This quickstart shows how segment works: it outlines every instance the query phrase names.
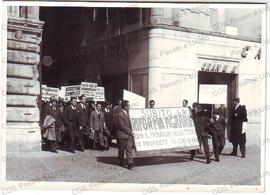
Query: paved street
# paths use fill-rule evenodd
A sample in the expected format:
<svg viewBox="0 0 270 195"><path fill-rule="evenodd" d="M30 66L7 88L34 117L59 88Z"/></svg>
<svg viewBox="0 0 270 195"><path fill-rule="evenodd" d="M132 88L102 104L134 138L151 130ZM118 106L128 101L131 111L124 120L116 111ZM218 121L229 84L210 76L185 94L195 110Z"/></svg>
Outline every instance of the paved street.
<svg viewBox="0 0 270 195"><path fill-rule="evenodd" d="M60 151L56 154L44 151L40 152L15 154L10 154L6 164L7 168L7 180L25 180L80 182L99 182L122 183L166 183L170 184L174 183L183 184L237 184L256 185L260 184L260 124L250 124L249 130L247 134L247 156L244 160L240 158L240 150L237 157L226 155L231 152L232 148L231 144L227 142L222 156L220 158L221 162L212 161L211 165L205 164L205 159L201 156L196 157L194 161L189 161L189 154L185 152L174 152L166 154L162 154L153 156L139 156L135 157L135 163L136 167L131 171L125 168L117 166L117 148L112 148L105 152L88 150L84 152L77 152L73 154L64 151ZM210 147L211 143L209 139Z"/></svg>

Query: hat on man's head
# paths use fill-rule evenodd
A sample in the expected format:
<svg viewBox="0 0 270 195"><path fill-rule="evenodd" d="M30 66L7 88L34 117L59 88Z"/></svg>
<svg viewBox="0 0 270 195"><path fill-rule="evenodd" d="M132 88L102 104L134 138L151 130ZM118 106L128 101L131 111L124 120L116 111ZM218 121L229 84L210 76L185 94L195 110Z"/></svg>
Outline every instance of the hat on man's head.
<svg viewBox="0 0 270 195"><path fill-rule="evenodd" d="M240 102L240 98L233 98L233 101Z"/></svg>

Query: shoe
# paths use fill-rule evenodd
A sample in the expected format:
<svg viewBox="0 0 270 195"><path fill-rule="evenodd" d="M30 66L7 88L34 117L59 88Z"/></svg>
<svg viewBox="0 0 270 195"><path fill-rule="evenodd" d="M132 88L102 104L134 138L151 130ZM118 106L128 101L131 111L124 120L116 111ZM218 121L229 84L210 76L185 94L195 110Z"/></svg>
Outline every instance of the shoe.
<svg viewBox="0 0 270 195"><path fill-rule="evenodd" d="M230 155L235 156L237 156L237 153L233 152L231 153L230 154Z"/></svg>
<svg viewBox="0 0 270 195"><path fill-rule="evenodd" d="M217 160L215 161L220 162L220 159L218 158L215 159Z"/></svg>
<svg viewBox="0 0 270 195"><path fill-rule="evenodd" d="M206 163L209 164L211 163L211 159L209 158L208 157Z"/></svg>
<svg viewBox="0 0 270 195"><path fill-rule="evenodd" d="M58 153L57 150L53 149L51 149L50 152L54 153Z"/></svg>
<svg viewBox="0 0 270 195"><path fill-rule="evenodd" d="M132 170L132 164L128 164L128 169L131 170Z"/></svg>
<svg viewBox="0 0 270 195"><path fill-rule="evenodd" d="M242 155L241 158L245 158L245 155Z"/></svg>
<svg viewBox="0 0 270 195"><path fill-rule="evenodd" d="M74 153L75 153L75 150L73 149L69 149L69 152Z"/></svg>

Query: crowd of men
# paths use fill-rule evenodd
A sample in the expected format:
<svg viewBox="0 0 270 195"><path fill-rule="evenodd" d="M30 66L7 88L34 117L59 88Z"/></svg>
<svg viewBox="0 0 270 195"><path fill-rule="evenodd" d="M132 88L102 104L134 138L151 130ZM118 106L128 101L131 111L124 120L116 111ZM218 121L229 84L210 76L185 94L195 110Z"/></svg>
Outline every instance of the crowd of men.
<svg viewBox="0 0 270 195"><path fill-rule="evenodd" d="M49 102L44 102L42 108L42 132L44 144L44 150L48 150L57 154L57 149L64 149L74 154L76 150L83 151L88 148L103 150L108 150L110 146L112 138L116 136L116 128L115 119L118 114L119 113L122 101L120 100L118 105L112 107L112 102L105 102L105 104L100 103L88 102L86 101L86 97L83 95L79 97L79 101L74 97L70 98L70 102L58 101L55 97L51 97Z"/></svg>
<svg viewBox="0 0 270 195"><path fill-rule="evenodd" d="M58 101L55 97L51 97L49 102L43 104L42 108L42 135L44 143L43 149L56 153L59 148L73 153L77 150L82 152L86 149L101 150L109 150L113 138L117 139L119 165L124 167L124 153L126 153L127 164L127 168L130 169L134 166L132 153L132 149L135 147L132 128L129 115L130 106L128 101L124 100L119 100L117 104L113 107L112 103L107 101L103 104L99 102L87 102L85 96L81 95L78 100L73 96L69 103ZM188 101L184 100L182 106L189 108L191 117L194 121L195 127L200 149L190 151L192 161L197 154L205 154L207 164L211 163L208 139L211 135L214 156L216 161L220 161L219 157L225 145L225 131L227 127L227 108L223 105L217 109L211 109L211 114L209 117L209 111L202 105L194 102L190 108L188 105ZM237 156L238 145L240 145L241 157L245 158L246 153L245 148L246 138L245 129L246 131L247 114L245 106L240 105L240 98L233 99L234 105L230 118L231 124L230 141L233 145L233 150L231 155ZM149 100L149 109L155 108L155 100Z"/></svg>

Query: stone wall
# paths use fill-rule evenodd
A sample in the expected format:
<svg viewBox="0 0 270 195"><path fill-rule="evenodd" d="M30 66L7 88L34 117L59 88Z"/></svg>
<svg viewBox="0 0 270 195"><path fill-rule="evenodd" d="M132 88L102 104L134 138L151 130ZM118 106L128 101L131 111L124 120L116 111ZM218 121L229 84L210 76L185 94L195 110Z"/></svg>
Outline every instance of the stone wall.
<svg viewBox="0 0 270 195"><path fill-rule="evenodd" d="M6 116L7 124L6 126L7 152L13 151L24 150L34 148L40 150L41 148L41 137L39 123L40 112L39 109L40 85L40 79L39 75L40 67L40 54L41 50L40 48L43 22L39 21L39 7L10 6L8 7L7 50L7 112Z"/></svg>

